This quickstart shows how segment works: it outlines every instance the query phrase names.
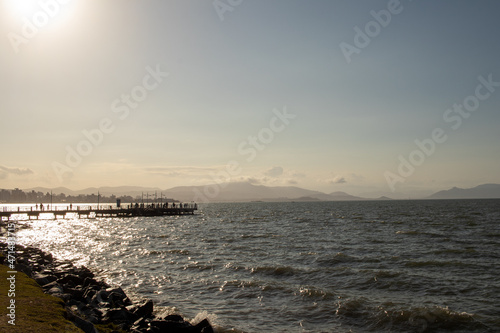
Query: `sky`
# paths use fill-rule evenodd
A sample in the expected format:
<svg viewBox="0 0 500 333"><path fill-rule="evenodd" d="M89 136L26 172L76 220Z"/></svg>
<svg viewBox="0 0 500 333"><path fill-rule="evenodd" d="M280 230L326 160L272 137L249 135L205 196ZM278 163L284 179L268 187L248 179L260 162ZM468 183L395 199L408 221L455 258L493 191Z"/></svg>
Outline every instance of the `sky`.
<svg viewBox="0 0 500 333"><path fill-rule="evenodd" d="M338 191L367 196L415 197L455 186L466 188L485 183L500 183L500 54L499 1L425 0L378 1L326 0L181 0L102 1L94 0L0 0L0 188L67 187L76 190L89 187L129 185L168 188L185 185L203 185L230 180L270 186L296 186L328 193Z"/></svg>

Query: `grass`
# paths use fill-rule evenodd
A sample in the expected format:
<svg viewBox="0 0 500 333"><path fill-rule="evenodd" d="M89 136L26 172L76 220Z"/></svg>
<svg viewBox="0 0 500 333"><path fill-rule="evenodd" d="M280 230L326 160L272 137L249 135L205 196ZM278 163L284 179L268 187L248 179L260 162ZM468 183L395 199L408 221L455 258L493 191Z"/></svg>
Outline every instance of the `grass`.
<svg viewBox="0 0 500 333"><path fill-rule="evenodd" d="M39 333L49 332L52 333L82 333L83 331L78 328L64 317L65 312L64 305L61 299L44 293L38 284L32 279L22 272L15 273L15 297L9 297L10 282L6 279L12 274L8 274L9 268L0 264L0 332ZM7 322L12 319L7 316L10 310L6 308L10 305L11 298L15 300L15 327Z"/></svg>

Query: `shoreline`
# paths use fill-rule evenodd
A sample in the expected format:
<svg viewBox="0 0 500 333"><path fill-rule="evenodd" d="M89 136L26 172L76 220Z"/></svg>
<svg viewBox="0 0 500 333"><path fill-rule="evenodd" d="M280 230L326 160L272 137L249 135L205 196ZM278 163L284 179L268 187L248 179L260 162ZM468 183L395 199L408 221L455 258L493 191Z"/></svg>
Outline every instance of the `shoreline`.
<svg viewBox="0 0 500 333"><path fill-rule="evenodd" d="M52 255L34 247L8 244L0 241L0 264L9 265L12 271L22 272L35 281L45 293L61 299L64 304L65 318L86 333L106 332L159 333L163 332L210 333L215 332L212 326L206 318L194 325L179 315L173 314L168 315L155 313L155 308L152 300L145 300L141 303L134 304L125 293L121 287L114 287L101 280L96 280L94 273L84 266L76 267L71 261L54 259ZM15 250L15 262L9 262L9 247Z"/></svg>

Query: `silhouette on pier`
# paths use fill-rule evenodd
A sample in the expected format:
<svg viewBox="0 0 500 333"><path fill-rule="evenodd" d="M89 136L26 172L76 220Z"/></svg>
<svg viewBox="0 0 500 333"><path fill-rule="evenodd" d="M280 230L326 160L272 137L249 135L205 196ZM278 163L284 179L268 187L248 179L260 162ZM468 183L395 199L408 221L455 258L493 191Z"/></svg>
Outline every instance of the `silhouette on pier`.
<svg viewBox="0 0 500 333"><path fill-rule="evenodd" d="M5 217L9 221L13 215L23 215L28 217L28 219L39 219L41 214L52 214L54 219L63 218L74 216L81 218L110 217L127 217L148 216L181 215L193 215L197 207L196 203L173 203L169 204L151 204L147 205L141 204L131 204L124 207L116 207L110 206L106 208L102 206L76 205L71 204L66 207L59 206L50 208L49 204L37 206L35 208L31 207L4 208L0 213L0 219L4 220Z"/></svg>

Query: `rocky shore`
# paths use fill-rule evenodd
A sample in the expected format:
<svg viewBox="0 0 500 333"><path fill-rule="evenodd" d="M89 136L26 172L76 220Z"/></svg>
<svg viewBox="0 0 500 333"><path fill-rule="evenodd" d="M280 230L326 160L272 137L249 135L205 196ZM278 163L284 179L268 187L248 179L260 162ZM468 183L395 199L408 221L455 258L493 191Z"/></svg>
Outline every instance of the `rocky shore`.
<svg viewBox="0 0 500 333"><path fill-rule="evenodd" d="M109 332L154 333L172 332L179 333L210 333L215 332L206 318L194 326L179 315L154 315L154 303L150 299L138 304L133 304L121 287L111 287L103 281L98 281L90 270L85 267L75 267L70 261L60 261L53 258L51 254L46 253L36 248L16 245L16 262L15 267L17 271L23 272L36 281L46 293L62 299L66 310L66 318L86 333L99 333L103 331ZM0 252L5 255L0 257L1 264L6 259L7 244L0 242Z"/></svg>

